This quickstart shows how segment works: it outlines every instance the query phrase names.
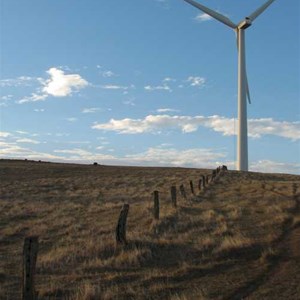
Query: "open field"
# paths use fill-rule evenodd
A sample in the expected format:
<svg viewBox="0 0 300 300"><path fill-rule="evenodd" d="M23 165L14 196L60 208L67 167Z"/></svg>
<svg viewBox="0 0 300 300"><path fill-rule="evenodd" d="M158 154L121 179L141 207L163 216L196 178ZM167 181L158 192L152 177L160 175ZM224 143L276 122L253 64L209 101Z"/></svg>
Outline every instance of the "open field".
<svg viewBox="0 0 300 300"><path fill-rule="evenodd" d="M62 164L0 160L0 212L0 299L21 299L22 251L24 238L29 235L39 235L39 251L37 263L36 286L40 299L166 299L173 300L200 299L300 299L300 176L277 174L248 173L232 171L224 172L204 190L199 191L197 184L202 175L211 174L212 170L176 168L122 167ZM127 225L127 246L116 251L114 233L119 213L123 203L130 203ZM171 207L170 186L178 186L183 183L187 192L187 200L178 196L178 208ZM160 220L154 220L152 211L153 205L152 193L155 189L160 192ZM195 195L190 192L189 180L194 181Z"/></svg>

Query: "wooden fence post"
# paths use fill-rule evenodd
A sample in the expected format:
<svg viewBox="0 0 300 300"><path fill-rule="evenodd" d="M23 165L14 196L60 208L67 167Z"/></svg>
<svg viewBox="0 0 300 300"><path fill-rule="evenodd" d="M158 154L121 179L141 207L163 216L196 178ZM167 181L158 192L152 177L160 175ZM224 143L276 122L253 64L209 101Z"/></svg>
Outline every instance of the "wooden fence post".
<svg viewBox="0 0 300 300"><path fill-rule="evenodd" d="M26 237L24 241L23 252L23 270L22 293L22 300L33 300L37 299L37 294L35 290L35 273L36 263L38 251L38 237L36 236L29 236L31 237Z"/></svg>
<svg viewBox="0 0 300 300"><path fill-rule="evenodd" d="M206 179L204 175L202 175L202 179L203 187L204 189L206 184L204 183L206 183Z"/></svg>
<svg viewBox="0 0 300 300"><path fill-rule="evenodd" d="M210 180L210 182L213 182L215 180L216 176L216 170L213 170L212 173Z"/></svg>
<svg viewBox="0 0 300 300"><path fill-rule="evenodd" d="M206 184L209 184L209 175L207 175L206 178Z"/></svg>
<svg viewBox="0 0 300 300"><path fill-rule="evenodd" d="M293 195L296 196L298 187L296 183L294 183L293 186Z"/></svg>
<svg viewBox="0 0 300 300"><path fill-rule="evenodd" d="M181 184L180 187L180 193L182 197L186 199L187 198L186 195L185 189L183 184Z"/></svg>
<svg viewBox="0 0 300 300"><path fill-rule="evenodd" d="M171 186L171 199L173 207L177 207L177 195L176 186Z"/></svg>
<svg viewBox="0 0 300 300"><path fill-rule="evenodd" d="M198 182L198 187L199 191L201 191L202 181L200 178Z"/></svg>
<svg viewBox="0 0 300 300"><path fill-rule="evenodd" d="M124 204L120 212L120 213L116 229L116 242L117 246L120 245L126 245L127 241L126 240L126 227L127 217L129 209L129 204Z"/></svg>
<svg viewBox="0 0 300 300"><path fill-rule="evenodd" d="M190 185L191 193L194 194L194 189L193 182L194 181L190 180Z"/></svg>
<svg viewBox="0 0 300 300"><path fill-rule="evenodd" d="M154 197L154 218L157 220L159 220L159 211L160 213L159 208L159 191L154 191L153 195Z"/></svg>

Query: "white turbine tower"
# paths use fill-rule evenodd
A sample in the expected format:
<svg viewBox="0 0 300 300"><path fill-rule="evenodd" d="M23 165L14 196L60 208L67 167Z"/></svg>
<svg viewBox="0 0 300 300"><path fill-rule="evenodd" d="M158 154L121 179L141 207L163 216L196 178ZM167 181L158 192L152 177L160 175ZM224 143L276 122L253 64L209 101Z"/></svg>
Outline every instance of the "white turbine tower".
<svg viewBox="0 0 300 300"><path fill-rule="evenodd" d="M185 1L207 14L228 26L232 28L236 31L237 38L238 56L238 128L237 151L237 170L244 171L248 171L248 148L247 125L247 97L250 104L251 103L246 70L245 47L245 31L260 14L264 12L267 7L276 0L269 0L249 16L247 17L238 24L233 23L230 19L221 14L206 7L201 4L192 0L183 0Z"/></svg>

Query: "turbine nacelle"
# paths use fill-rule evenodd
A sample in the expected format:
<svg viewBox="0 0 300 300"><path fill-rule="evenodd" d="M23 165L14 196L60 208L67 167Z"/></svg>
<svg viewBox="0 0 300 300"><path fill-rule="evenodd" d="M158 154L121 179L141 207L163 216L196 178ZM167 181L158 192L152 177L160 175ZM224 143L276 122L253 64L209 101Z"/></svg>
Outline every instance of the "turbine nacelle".
<svg viewBox="0 0 300 300"><path fill-rule="evenodd" d="M248 17L246 17L243 21L238 24L237 29L244 29L242 30L246 29L252 25L252 22L250 18Z"/></svg>

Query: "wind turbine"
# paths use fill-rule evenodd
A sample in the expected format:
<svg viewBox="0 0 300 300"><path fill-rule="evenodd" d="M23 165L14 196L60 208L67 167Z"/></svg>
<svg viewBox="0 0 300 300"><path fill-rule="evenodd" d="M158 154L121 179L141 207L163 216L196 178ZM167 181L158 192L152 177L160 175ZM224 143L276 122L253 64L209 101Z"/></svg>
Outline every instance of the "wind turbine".
<svg viewBox="0 0 300 300"><path fill-rule="evenodd" d="M252 25L252 22L261 14L266 10L268 6L272 4L276 0L269 0L260 7L250 15L237 24L233 23L230 19L223 15L217 12L210 9L199 3L192 0L183 0L190 4L219 21L230 27L236 31L238 52L238 127L237 150L237 170L244 171L248 171L248 148L247 125L247 97L250 104L251 103L246 69L245 46L245 30Z"/></svg>

